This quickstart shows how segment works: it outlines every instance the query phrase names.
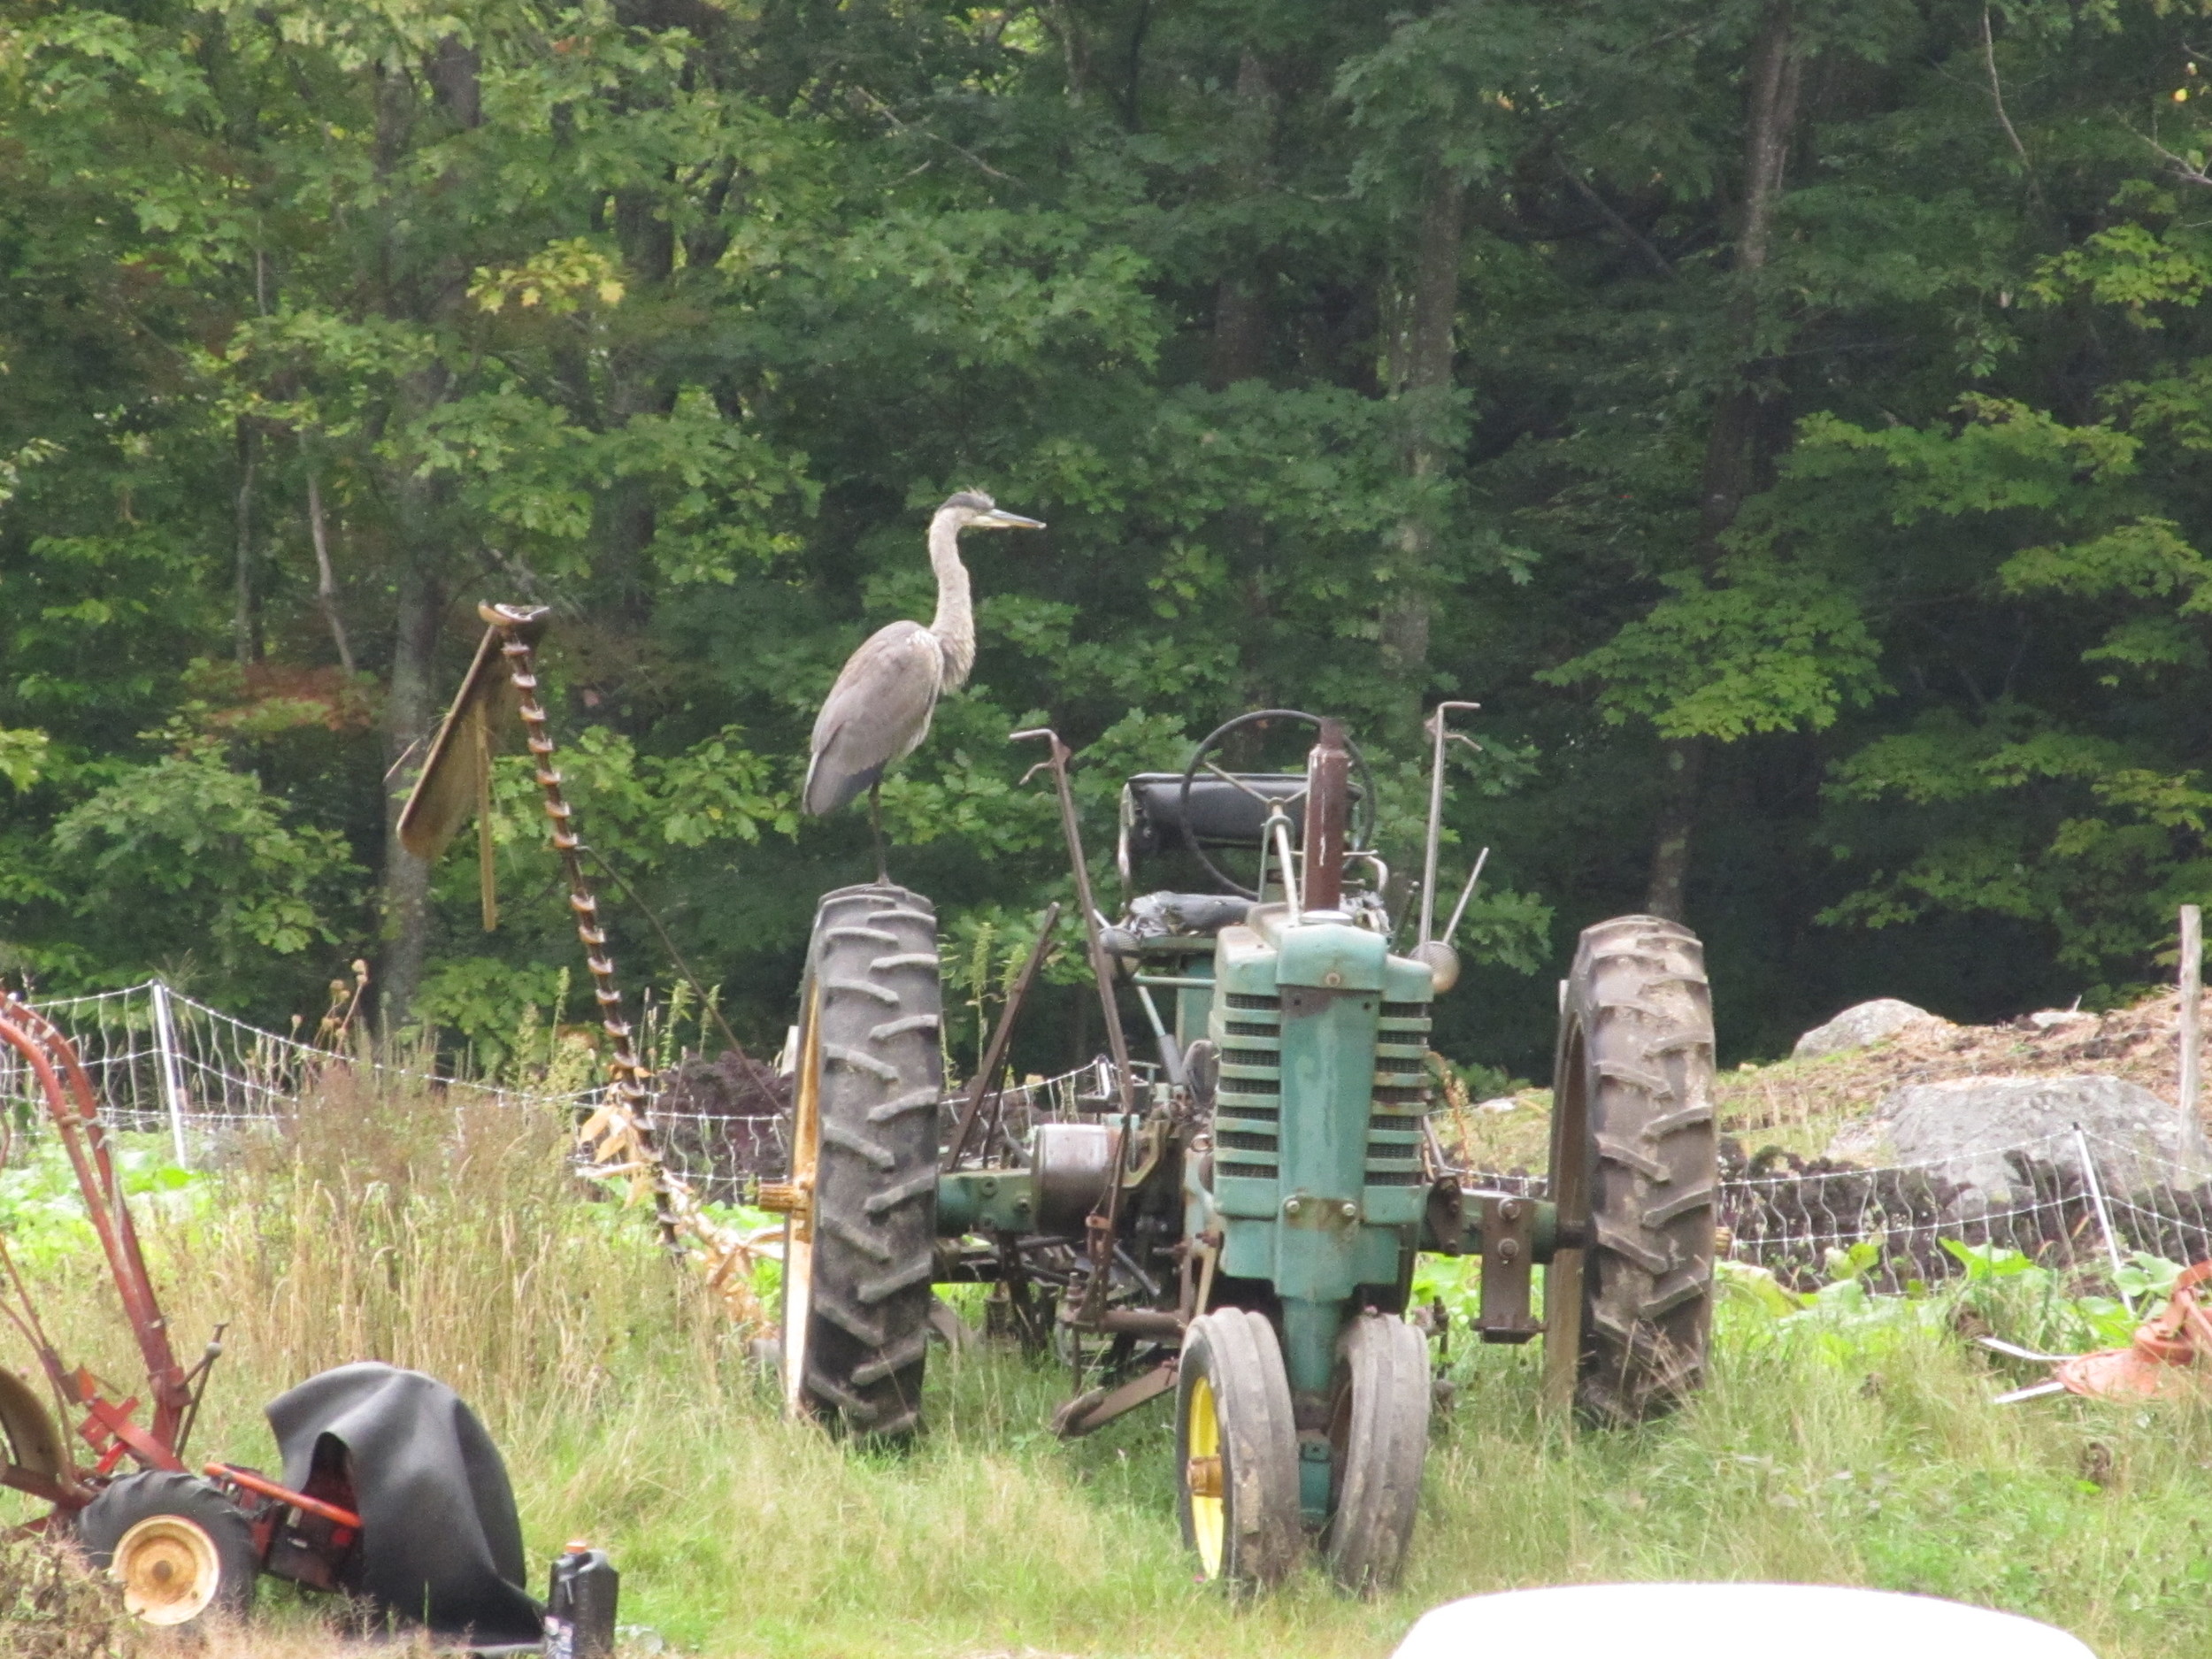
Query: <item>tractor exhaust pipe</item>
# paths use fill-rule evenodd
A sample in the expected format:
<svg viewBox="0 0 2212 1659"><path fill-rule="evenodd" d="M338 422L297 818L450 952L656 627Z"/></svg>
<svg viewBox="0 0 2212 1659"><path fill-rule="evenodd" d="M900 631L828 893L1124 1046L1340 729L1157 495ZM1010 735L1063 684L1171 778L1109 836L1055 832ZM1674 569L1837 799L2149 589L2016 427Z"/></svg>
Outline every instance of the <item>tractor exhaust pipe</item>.
<svg viewBox="0 0 2212 1659"><path fill-rule="evenodd" d="M1348 809L1349 758L1342 720L1325 717L1319 721L1319 736L1308 758L1308 782L1302 841L1304 853L1302 907L1305 911L1341 910L1343 864Z"/></svg>

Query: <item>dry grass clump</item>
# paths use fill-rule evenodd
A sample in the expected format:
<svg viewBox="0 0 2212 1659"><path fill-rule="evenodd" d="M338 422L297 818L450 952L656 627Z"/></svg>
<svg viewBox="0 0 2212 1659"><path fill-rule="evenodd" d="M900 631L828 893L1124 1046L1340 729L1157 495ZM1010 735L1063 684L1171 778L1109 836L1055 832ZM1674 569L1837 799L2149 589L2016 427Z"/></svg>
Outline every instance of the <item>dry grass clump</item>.
<svg viewBox="0 0 2212 1659"><path fill-rule="evenodd" d="M0 1532L0 1659L136 1659L147 1647L143 1630L125 1613L117 1590L90 1571L78 1552L65 1541L22 1532Z"/></svg>
<svg viewBox="0 0 2212 1659"><path fill-rule="evenodd" d="M629 1371L644 1324L664 1326L678 1316L675 1278L659 1273L649 1226L581 1187L569 1167L569 1129L559 1114L462 1092L355 1081L341 1075L301 1105L281 1141L243 1148L209 1213L162 1234L169 1298L184 1327L229 1319L228 1346L243 1367L269 1380L295 1380L353 1360L376 1358L437 1375L490 1419L526 1418L554 1393L571 1413L600 1409L615 1373Z"/></svg>
<svg viewBox="0 0 2212 1659"><path fill-rule="evenodd" d="M742 1338L661 1254L648 1217L609 1200L572 1173L570 1128L562 1113L475 1094L336 1073L299 1107L280 1139L244 1145L218 1179L216 1202L190 1220L157 1229L164 1294L178 1331L196 1333L227 1320L226 1355L210 1400L211 1426L226 1446L267 1444L258 1407L292 1384L332 1367L369 1358L425 1371L452 1386L485 1420L512 1468L525 1468L587 1427L618 1421L645 1395L718 1396L742 1371ZM589 1530L582 1516L545 1517L565 1533Z"/></svg>

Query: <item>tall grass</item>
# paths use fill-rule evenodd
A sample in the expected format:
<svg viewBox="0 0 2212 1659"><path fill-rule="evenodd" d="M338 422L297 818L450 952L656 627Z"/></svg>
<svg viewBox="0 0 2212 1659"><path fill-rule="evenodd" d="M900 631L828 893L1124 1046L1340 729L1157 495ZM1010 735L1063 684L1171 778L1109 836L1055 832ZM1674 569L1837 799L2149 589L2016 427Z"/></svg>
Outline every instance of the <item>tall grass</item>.
<svg viewBox="0 0 2212 1659"><path fill-rule="evenodd" d="M1710 1389L1676 1419L1629 1433L1577 1433L1536 1409L1537 1349L1455 1348L1455 1403L1440 1423L1408 1584L1376 1603L1345 1601L1309 1572L1282 1594L1240 1609L1194 1580L1174 1531L1167 1414L1156 1407L1069 1447L1043 1430L1065 1375L981 1348L933 1358L929 1436L905 1455L868 1454L779 1419L772 1391L748 1368L744 1341L657 1252L647 1217L595 1199L567 1173L561 1122L416 1093L373 1094L334 1079L279 1139L240 1148L200 1203L149 1228L180 1346L229 1321L199 1448L266 1468L274 1459L260 1405L316 1370L366 1356L422 1368L449 1381L485 1417L513 1472L534 1562L580 1534L611 1548L624 1573L624 1617L699 1655L1382 1655L1424 1608L1455 1595L1527 1584L1643 1577L1803 1578L1925 1591L2016 1609L2073 1628L2108 1659L2206 1652L2212 1414L2200 1407L1986 1403L2006 1384L1930 1304L1876 1316L1777 1317L1747 1302L1724 1310ZM68 1262L50 1269L50 1323L69 1349L124 1382L132 1357L97 1274ZM1714 1650L1786 1644L1786 1633L1713 1632Z"/></svg>

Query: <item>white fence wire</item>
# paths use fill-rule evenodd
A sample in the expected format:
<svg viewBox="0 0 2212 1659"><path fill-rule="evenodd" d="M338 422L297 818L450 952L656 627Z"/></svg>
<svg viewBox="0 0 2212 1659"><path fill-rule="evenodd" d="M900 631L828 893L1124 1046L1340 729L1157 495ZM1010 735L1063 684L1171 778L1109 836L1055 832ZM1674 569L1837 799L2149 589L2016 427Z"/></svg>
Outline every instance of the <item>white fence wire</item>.
<svg viewBox="0 0 2212 1659"><path fill-rule="evenodd" d="M256 1028L170 989L157 980L128 988L33 1005L70 1037L94 1087L105 1122L120 1131L170 1133L185 1151L211 1133L279 1122L295 1102L334 1067L360 1068L377 1079L420 1081L488 1098L547 1098L464 1080L426 1078ZM12 1048L0 1048L0 1098L23 1128L35 1131L43 1110L34 1077Z"/></svg>
<svg viewBox="0 0 2212 1659"><path fill-rule="evenodd" d="M1715 1205L1726 1255L1804 1286L1832 1273L1831 1253L1870 1241L1882 1254L1870 1280L1884 1289L1947 1278L1962 1270L1942 1241L2016 1249L2047 1264L2102 1270L2135 1251L2186 1263L2212 1256L2212 1171L2177 1161L2157 1148L2076 1129L1924 1165L1856 1168L1768 1151L1724 1168ZM1545 1196L1549 1184L1540 1175L1475 1171L1462 1176L1469 1187Z"/></svg>
<svg viewBox="0 0 2212 1659"><path fill-rule="evenodd" d="M299 1101L339 1070L370 1086L427 1087L460 1098L580 1114L598 1093L550 1094L412 1071L254 1027L155 981L125 989L36 1004L74 1043L108 1125L120 1131L165 1135L179 1163L188 1166L211 1156L225 1134L280 1125ZM781 1112L707 1110L681 1068L662 1081L674 1083L654 1104L654 1121L664 1160L705 1199L734 1202L753 1176L781 1173L787 1163L787 1120ZM1110 1070L1103 1061L1052 1079L1034 1079L1003 1092L1002 1136L1018 1144L1033 1123L1095 1114L1113 1091ZM12 1048L0 1044L0 1110L19 1144L28 1146L43 1130L46 1114L35 1079Z"/></svg>
<svg viewBox="0 0 2212 1659"><path fill-rule="evenodd" d="M2093 1267L2134 1250L2185 1262L2212 1256L2212 1176L2156 1150L2078 1130L1974 1155L1973 1164L1859 1169L1768 1152L1724 1169L1716 1206L1729 1256L1804 1282L1824 1275L1831 1252L1873 1240L1884 1253L1877 1278L1895 1284L1942 1278L1958 1271L1942 1240L2017 1248L2045 1261ZM74 1041L108 1122L120 1130L164 1134L186 1164L208 1157L227 1133L276 1125L335 1068L349 1069L353 1080L435 1088L451 1096L576 1113L593 1095L539 1093L417 1073L261 1030L152 981L127 989L38 1005ZM717 1110L680 1070L653 1112L664 1158L704 1197L733 1202L754 1176L780 1174L787 1163L787 1121L781 1111ZM1115 1087L1104 1059L1072 1071L1007 1088L997 1114L998 1154L1016 1152L1033 1123L1085 1118L1110 1109ZM19 1144L40 1134L45 1115L35 1080L12 1049L0 1044L0 1109ZM1544 1195L1545 1179L1524 1173L1463 1172L1467 1185Z"/></svg>

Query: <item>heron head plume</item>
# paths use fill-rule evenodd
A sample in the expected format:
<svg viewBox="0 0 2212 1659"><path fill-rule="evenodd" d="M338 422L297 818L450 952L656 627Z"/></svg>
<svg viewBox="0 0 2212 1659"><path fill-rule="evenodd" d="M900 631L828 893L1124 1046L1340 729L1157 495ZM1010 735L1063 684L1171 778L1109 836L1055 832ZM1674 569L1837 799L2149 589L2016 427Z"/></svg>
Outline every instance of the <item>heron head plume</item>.
<svg viewBox="0 0 2212 1659"><path fill-rule="evenodd" d="M937 518L950 518L955 530L968 528L1045 528L1043 522L997 508L990 495L979 491L962 491L950 495L937 511Z"/></svg>

